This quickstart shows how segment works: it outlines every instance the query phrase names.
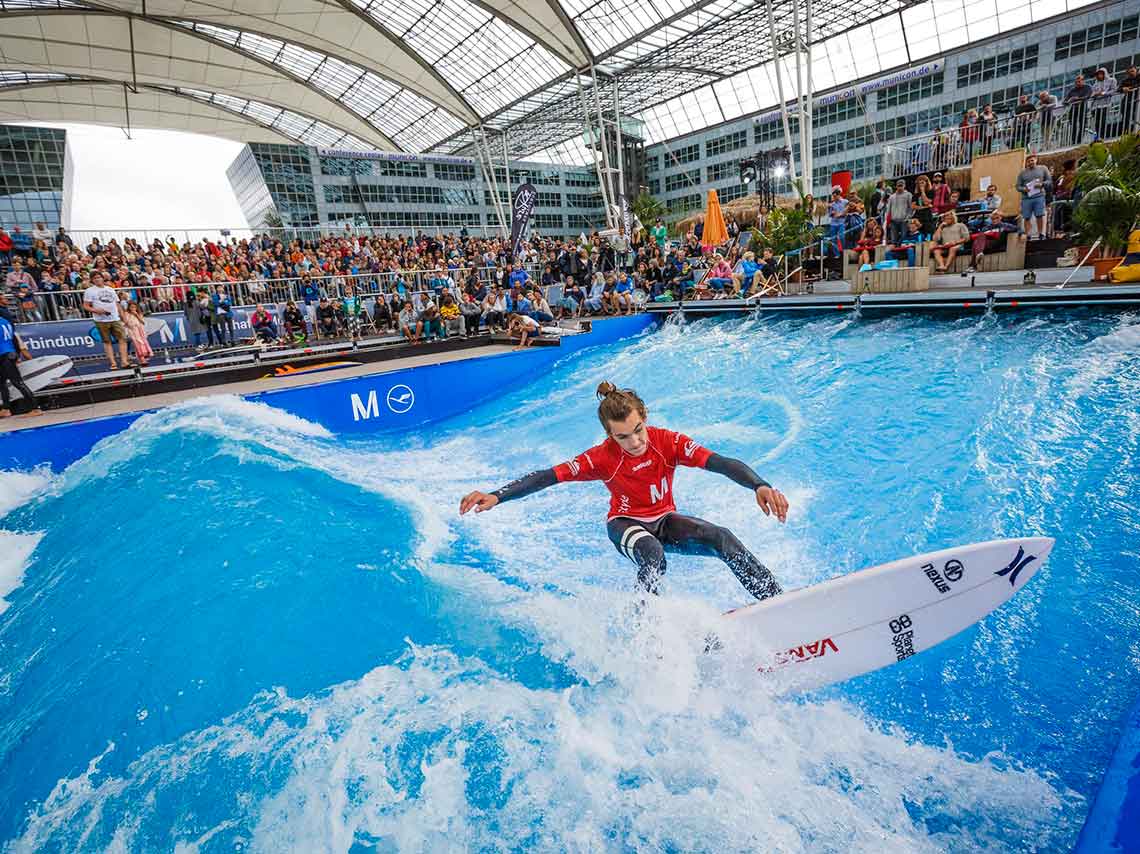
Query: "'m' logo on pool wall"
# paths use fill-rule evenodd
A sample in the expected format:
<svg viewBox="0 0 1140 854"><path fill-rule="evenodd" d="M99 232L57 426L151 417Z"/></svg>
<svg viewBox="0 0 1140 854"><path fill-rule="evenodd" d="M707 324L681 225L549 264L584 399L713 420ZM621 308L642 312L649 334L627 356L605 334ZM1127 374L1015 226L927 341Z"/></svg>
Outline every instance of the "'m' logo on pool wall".
<svg viewBox="0 0 1140 854"><path fill-rule="evenodd" d="M1006 567L994 573L996 576L1008 576L1011 586L1015 586L1018 575L1028 564L1037 559L1036 556L1026 556L1023 547L1019 546L1018 553Z"/></svg>

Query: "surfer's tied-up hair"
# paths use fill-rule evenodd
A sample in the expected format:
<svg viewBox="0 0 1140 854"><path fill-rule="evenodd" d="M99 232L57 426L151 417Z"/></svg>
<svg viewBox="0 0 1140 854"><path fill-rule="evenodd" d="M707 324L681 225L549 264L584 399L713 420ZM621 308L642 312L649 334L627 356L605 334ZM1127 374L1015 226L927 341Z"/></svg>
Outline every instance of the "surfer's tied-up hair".
<svg viewBox="0 0 1140 854"><path fill-rule="evenodd" d="M618 389L612 382L604 381L598 385L596 393L600 401L598 409L598 417L607 434L610 432L610 423L623 420L635 411L639 413L643 419L647 419L647 411L644 403L633 389Z"/></svg>

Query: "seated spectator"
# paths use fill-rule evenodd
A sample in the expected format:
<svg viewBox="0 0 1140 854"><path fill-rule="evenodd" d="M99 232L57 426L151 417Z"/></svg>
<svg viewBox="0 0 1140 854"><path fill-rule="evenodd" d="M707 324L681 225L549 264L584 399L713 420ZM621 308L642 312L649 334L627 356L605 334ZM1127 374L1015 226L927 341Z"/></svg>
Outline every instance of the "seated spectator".
<svg viewBox="0 0 1140 854"><path fill-rule="evenodd" d="M634 309L633 292L633 284L625 271L621 271L617 277L613 294L612 303L616 313L620 314L624 305L626 315L632 314Z"/></svg>
<svg viewBox="0 0 1140 854"><path fill-rule="evenodd" d="M946 273L953 264L956 257L969 241L970 237L969 229L962 223L958 222L956 215L953 211L948 211L942 215L942 221L934 231L932 252L936 265L936 272Z"/></svg>
<svg viewBox="0 0 1140 854"><path fill-rule="evenodd" d="M260 302L250 316L250 323L257 340L267 343L273 343L278 338L278 328L271 315Z"/></svg>
<svg viewBox="0 0 1140 854"><path fill-rule="evenodd" d="M513 338L519 338L519 343L516 349L521 349L531 344L534 336L539 332L539 323L532 318L525 315L515 313L510 315L508 325L508 334Z"/></svg>
<svg viewBox="0 0 1140 854"><path fill-rule="evenodd" d="M988 218L980 218L971 222L971 226L977 226L971 241L972 264L965 272L970 273L976 272L977 267L981 265L983 254L987 252L1003 251L1009 234L1019 231L1017 224L1005 221L1000 211L992 211Z"/></svg>
<svg viewBox="0 0 1140 854"><path fill-rule="evenodd" d="M439 317L447 335L464 333L464 322L459 306L450 292L444 291L440 299L439 310Z"/></svg>
<svg viewBox="0 0 1140 854"><path fill-rule="evenodd" d="M506 309L506 301L501 287L497 286L489 291L481 304L482 312L482 319L489 331L493 331L503 325L507 314Z"/></svg>
<svg viewBox="0 0 1140 854"><path fill-rule="evenodd" d="M473 293L464 293L463 298L459 305L459 309L463 320L463 333L466 338L478 334L483 311L480 302Z"/></svg>
<svg viewBox="0 0 1140 854"><path fill-rule="evenodd" d="M731 267L719 251L714 255L714 264L705 279L706 284L715 290L733 292L734 281Z"/></svg>
<svg viewBox="0 0 1140 854"><path fill-rule="evenodd" d="M732 277L736 286L736 291L740 293L751 294L758 285L766 278L760 265L755 261L755 253L749 250L745 252Z"/></svg>
<svg viewBox="0 0 1140 854"><path fill-rule="evenodd" d="M393 312L387 297L384 293L380 293L376 299L373 308L373 321L374 325L378 331L386 331L394 328L394 319Z"/></svg>
<svg viewBox="0 0 1140 854"><path fill-rule="evenodd" d="M606 282L604 274L599 272L595 274L593 283L590 291L583 303L583 308L594 314L603 313L605 306L606 297L605 290Z"/></svg>
<svg viewBox="0 0 1140 854"><path fill-rule="evenodd" d="M566 274L562 295L555 307L558 319L566 317L577 317L580 312L580 306L585 297L581 289L572 276Z"/></svg>
<svg viewBox="0 0 1140 854"><path fill-rule="evenodd" d="M874 263L874 258L877 247L883 243L883 231L877 220L871 219L866 224L853 250L856 254L858 262L861 266Z"/></svg>
<svg viewBox="0 0 1140 854"><path fill-rule="evenodd" d="M996 185L991 183L987 188L986 192L981 201L983 209L989 211L995 210L1001 207L1003 200L996 190Z"/></svg>
<svg viewBox="0 0 1140 854"><path fill-rule="evenodd" d="M530 297L531 309L529 315L540 323L553 323L554 317L549 304L540 290L536 288L532 292Z"/></svg>
<svg viewBox="0 0 1140 854"><path fill-rule="evenodd" d="M423 325L410 300L404 302L404 307L398 315L399 331L409 343L418 343L422 336Z"/></svg>
<svg viewBox="0 0 1140 854"><path fill-rule="evenodd" d="M434 337L440 340L446 340L446 331L438 309L434 302L428 297L423 302L419 317L421 327L424 340L429 340Z"/></svg>
<svg viewBox="0 0 1140 854"><path fill-rule="evenodd" d="M889 246L887 254L889 258L899 260L905 259L910 267L916 266L916 251L925 238L921 230L921 222L916 218L912 218L907 225L907 230L900 241Z"/></svg>
<svg viewBox="0 0 1140 854"><path fill-rule="evenodd" d="M339 334L338 308L325 296L321 296L316 310L318 334L323 337L335 337Z"/></svg>
<svg viewBox="0 0 1140 854"><path fill-rule="evenodd" d="M307 343L308 339L307 325L302 312L293 300L288 300L283 313L283 323L286 337L292 342L301 341Z"/></svg>

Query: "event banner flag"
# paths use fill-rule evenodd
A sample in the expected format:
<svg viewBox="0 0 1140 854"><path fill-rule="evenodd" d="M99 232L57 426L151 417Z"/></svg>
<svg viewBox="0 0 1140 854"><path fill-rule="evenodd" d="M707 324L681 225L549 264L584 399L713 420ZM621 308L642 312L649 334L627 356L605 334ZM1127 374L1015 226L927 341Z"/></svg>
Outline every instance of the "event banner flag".
<svg viewBox="0 0 1140 854"><path fill-rule="evenodd" d="M521 253L522 243L526 239L529 229L529 223L537 201L537 191L531 183L523 183L516 191L513 198L511 233L512 258L518 258Z"/></svg>

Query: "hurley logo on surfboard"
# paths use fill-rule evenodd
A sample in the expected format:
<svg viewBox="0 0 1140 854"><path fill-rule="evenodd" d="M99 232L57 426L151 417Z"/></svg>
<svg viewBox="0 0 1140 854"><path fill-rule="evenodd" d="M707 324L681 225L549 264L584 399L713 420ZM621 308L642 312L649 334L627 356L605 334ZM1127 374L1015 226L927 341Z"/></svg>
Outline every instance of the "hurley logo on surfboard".
<svg viewBox="0 0 1140 854"><path fill-rule="evenodd" d="M1032 555L1026 556L1024 547L1019 546L1017 555L1013 559L1010 564L993 574L1003 577L1008 575L1011 586L1015 586L1017 577L1022 570L1037 558Z"/></svg>

